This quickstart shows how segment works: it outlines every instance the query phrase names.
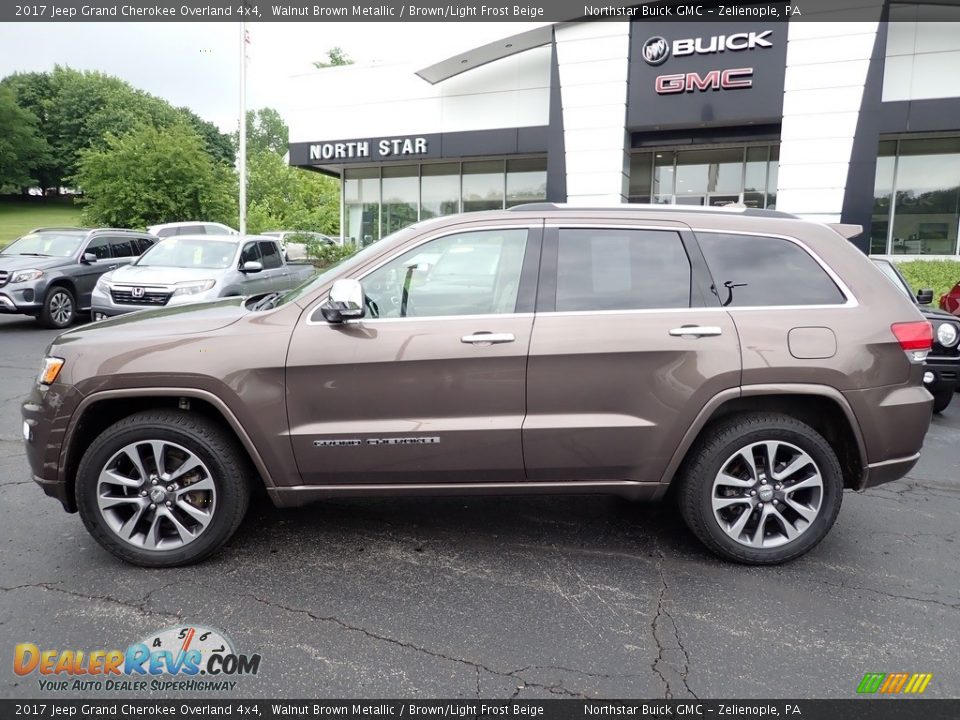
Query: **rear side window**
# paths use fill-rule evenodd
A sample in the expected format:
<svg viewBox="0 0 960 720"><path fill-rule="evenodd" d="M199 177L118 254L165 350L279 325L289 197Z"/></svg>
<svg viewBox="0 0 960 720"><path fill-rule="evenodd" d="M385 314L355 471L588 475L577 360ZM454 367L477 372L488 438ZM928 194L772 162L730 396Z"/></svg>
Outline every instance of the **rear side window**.
<svg viewBox="0 0 960 720"><path fill-rule="evenodd" d="M262 256L262 261L264 269L270 269L279 268L282 264L281 257L278 249L276 243L269 241L263 241L259 243Z"/></svg>
<svg viewBox="0 0 960 720"><path fill-rule="evenodd" d="M715 291L723 305L733 307L827 305L842 304L847 300L832 279L810 254L795 243L780 238L717 233L697 233L697 237L713 278Z"/></svg>
<svg viewBox="0 0 960 720"><path fill-rule="evenodd" d="M112 237L109 241L113 258L123 258L136 256L138 254L134 238L128 237Z"/></svg>
<svg viewBox="0 0 960 720"><path fill-rule="evenodd" d="M556 311L575 311L685 308L690 306L691 266L679 235L668 231L617 229L561 229L559 235Z"/></svg>

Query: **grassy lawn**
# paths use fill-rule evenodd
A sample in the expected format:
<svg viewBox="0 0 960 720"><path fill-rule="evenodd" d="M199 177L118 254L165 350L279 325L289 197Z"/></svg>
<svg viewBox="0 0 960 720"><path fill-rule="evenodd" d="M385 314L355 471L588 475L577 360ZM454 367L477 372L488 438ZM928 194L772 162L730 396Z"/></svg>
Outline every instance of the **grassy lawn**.
<svg viewBox="0 0 960 720"><path fill-rule="evenodd" d="M16 201L0 201L0 249L21 235L37 227L48 226L76 226L80 224L80 209L67 202L57 201L36 202Z"/></svg>

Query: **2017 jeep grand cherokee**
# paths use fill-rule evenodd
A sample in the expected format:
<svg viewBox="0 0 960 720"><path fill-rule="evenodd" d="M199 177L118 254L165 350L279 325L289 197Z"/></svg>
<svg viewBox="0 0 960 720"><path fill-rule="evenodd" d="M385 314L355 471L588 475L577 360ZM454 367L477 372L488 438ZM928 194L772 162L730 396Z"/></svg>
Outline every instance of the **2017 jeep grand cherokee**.
<svg viewBox="0 0 960 720"><path fill-rule="evenodd" d="M262 481L275 505L290 506L336 496L448 493L614 493L638 499L660 499L673 484L686 523L707 547L727 559L756 564L780 563L806 552L825 536L837 516L844 487L857 490L900 478L916 463L930 421L932 399L920 381L933 333L914 305L834 229L774 212L623 207L595 210L540 204L430 220L399 231L291 292L139 313L68 332L53 341L23 413L27 451L36 481L69 511L78 511L91 534L114 555L144 566L169 566L200 560L224 544L243 518L253 484Z"/></svg>

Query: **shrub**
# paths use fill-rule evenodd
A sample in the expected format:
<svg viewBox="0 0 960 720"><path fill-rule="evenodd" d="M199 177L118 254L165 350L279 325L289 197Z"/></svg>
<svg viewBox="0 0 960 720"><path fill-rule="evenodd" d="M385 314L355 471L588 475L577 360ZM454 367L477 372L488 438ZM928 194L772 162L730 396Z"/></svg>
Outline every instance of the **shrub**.
<svg viewBox="0 0 960 720"><path fill-rule="evenodd" d="M960 261L948 260L913 260L897 263L899 268L915 292L927 288L934 290L934 306L938 306L940 298L960 281Z"/></svg>

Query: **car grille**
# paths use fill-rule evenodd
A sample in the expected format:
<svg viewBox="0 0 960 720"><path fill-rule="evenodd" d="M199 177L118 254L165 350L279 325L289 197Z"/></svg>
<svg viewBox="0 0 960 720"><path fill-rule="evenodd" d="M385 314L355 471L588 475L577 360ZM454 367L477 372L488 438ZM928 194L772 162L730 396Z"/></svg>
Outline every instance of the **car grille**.
<svg viewBox="0 0 960 720"><path fill-rule="evenodd" d="M171 293L167 291L145 291L142 297L134 297L132 290L125 290L111 289L111 295L114 303L119 304L147 306L165 306L171 297Z"/></svg>
<svg viewBox="0 0 960 720"><path fill-rule="evenodd" d="M0 271L0 288L6 285L8 281L9 275L8 271Z"/></svg>

